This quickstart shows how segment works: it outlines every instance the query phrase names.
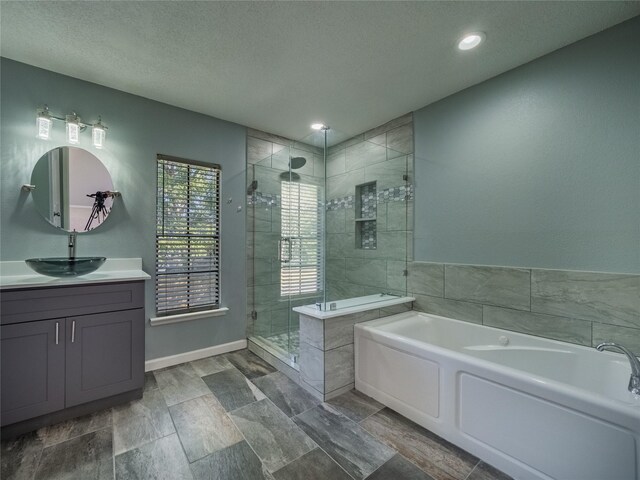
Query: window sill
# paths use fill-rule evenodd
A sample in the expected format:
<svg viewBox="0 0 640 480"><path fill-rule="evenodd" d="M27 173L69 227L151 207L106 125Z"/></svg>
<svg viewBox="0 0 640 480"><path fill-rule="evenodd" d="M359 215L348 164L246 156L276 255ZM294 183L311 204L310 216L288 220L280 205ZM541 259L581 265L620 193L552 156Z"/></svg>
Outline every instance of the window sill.
<svg viewBox="0 0 640 480"><path fill-rule="evenodd" d="M216 309L190 313L166 316L158 317L151 317L149 320L151 326L157 326L169 324L180 323L199 319L225 315L230 309L226 307Z"/></svg>

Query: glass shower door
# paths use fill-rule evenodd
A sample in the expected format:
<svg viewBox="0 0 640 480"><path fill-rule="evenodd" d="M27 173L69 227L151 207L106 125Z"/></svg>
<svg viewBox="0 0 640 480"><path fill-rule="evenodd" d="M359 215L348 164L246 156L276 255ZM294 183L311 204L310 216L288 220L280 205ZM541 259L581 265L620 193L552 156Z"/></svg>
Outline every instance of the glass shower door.
<svg viewBox="0 0 640 480"><path fill-rule="evenodd" d="M249 137L247 179L248 191L248 276L249 288L248 309L250 313L248 338L295 368L299 352L299 327L298 314L292 310L296 306L313 304L323 297L323 245L324 153L322 148L303 142L285 142L279 137L267 136L275 141L267 142L262 138L253 139ZM258 147L270 153L259 159L252 160L251 156Z"/></svg>
<svg viewBox="0 0 640 480"><path fill-rule="evenodd" d="M287 296L282 298L280 284L281 266L289 253L281 232L282 219L281 190L281 183L286 172L273 167L273 154L269 154L261 160L249 166L247 179L248 187L248 233L248 285L249 337L271 353L285 361L293 362L295 358L290 354L290 302ZM278 148L278 153L283 150L289 147ZM269 151L274 148L270 144Z"/></svg>

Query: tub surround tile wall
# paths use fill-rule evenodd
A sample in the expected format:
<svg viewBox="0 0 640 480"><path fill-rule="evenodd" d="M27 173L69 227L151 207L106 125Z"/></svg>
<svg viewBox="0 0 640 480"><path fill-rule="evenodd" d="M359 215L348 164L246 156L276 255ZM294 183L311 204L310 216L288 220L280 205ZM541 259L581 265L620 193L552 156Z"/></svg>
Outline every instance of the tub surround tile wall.
<svg viewBox="0 0 640 480"><path fill-rule="evenodd" d="M414 262L409 265L408 292L417 298L413 305L415 310L505 329L593 347L603 341L614 341L627 345L640 355L640 275L556 270L551 270Z"/></svg>
<svg viewBox="0 0 640 480"><path fill-rule="evenodd" d="M420 311L480 324L482 323L482 305L432 296L414 294L415 300L414 305L414 309Z"/></svg>
<svg viewBox="0 0 640 480"><path fill-rule="evenodd" d="M531 279L531 310L543 313L573 317L596 322L636 328L640 328L640 275L626 275L602 274L586 272L547 270L537 270L533 269Z"/></svg>
<svg viewBox="0 0 640 480"><path fill-rule="evenodd" d="M591 323L576 319L540 314L483 305L482 310L482 323L488 326L506 329L573 343L582 345L591 346Z"/></svg>
<svg viewBox="0 0 640 480"><path fill-rule="evenodd" d="M445 273L444 279L445 297L452 299L526 310L530 309L530 270L510 268L444 265Z"/></svg>

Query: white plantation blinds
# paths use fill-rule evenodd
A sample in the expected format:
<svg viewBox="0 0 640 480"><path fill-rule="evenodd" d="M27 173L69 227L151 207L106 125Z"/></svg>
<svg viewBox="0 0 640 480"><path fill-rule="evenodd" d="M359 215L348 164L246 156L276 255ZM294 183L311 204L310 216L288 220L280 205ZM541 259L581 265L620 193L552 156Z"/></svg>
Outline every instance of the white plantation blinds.
<svg viewBox="0 0 640 480"><path fill-rule="evenodd" d="M281 263L280 276L280 284L281 296L308 294L316 293L320 290L321 280L321 258L320 241L321 229L319 225L319 218L318 187L314 185L282 181L281 186L281 231L280 254Z"/></svg>
<svg viewBox="0 0 640 480"><path fill-rule="evenodd" d="M219 304L220 202L220 167L216 165L198 164L175 158L158 155L157 162L157 218L156 241L156 309L158 315L170 315L216 308Z"/></svg>

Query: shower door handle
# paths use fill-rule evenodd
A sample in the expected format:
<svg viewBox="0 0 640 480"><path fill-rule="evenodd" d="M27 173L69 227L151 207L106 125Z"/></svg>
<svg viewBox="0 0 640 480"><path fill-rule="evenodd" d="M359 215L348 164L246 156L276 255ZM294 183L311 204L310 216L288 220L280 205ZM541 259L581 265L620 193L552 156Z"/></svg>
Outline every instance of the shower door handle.
<svg viewBox="0 0 640 480"><path fill-rule="evenodd" d="M278 242L278 260L283 263L288 263L291 259L291 255L292 251L290 238L285 237L281 237L281 238ZM286 258L283 254L283 244L287 244L287 251Z"/></svg>

